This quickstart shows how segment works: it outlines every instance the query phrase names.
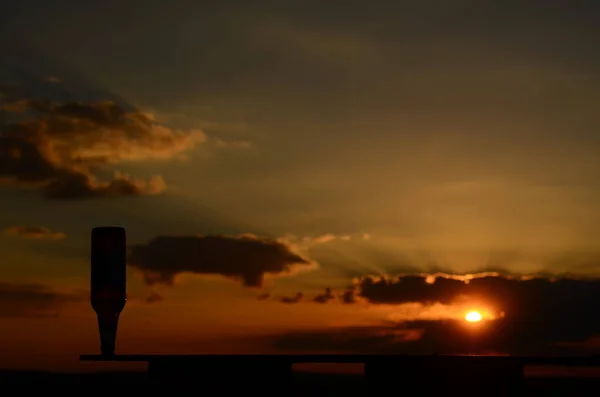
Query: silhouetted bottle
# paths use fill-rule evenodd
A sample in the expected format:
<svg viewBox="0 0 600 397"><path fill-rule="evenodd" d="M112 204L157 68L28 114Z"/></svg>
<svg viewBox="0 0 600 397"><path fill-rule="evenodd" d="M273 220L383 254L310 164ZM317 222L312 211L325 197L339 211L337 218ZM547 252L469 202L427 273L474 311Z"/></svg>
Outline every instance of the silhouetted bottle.
<svg viewBox="0 0 600 397"><path fill-rule="evenodd" d="M125 229L121 227L97 227L92 229L91 244L91 303L93 310L97 313L102 355L114 355L115 345L119 317L126 304L126 236Z"/></svg>

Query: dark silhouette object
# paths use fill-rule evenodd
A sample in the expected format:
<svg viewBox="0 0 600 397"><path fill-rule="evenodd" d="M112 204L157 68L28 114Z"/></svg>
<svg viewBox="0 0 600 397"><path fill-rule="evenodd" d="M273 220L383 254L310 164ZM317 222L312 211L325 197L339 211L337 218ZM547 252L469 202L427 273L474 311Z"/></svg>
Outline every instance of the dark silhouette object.
<svg viewBox="0 0 600 397"><path fill-rule="evenodd" d="M186 389L205 389L222 391L230 387L234 389L241 383L251 389L263 390L269 386L279 391L291 390L294 385L292 367L296 363L364 363L367 395L389 395L390 388L401 386L403 390L416 391L419 396L429 396L446 394L466 396L517 396L524 392L524 365L559 365L580 367L600 366L600 357L524 357L502 356L450 355L320 355L302 354L298 355L119 355L108 357L89 355L80 356L81 361L148 362L148 376L156 384L178 385Z"/></svg>
<svg viewBox="0 0 600 397"><path fill-rule="evenodd" d="M126 304L126 233L123 227L97 227L92 229L91 240L91 304L93 309L97 314L101 345L101 353L105 356L114 355L119 316Z"/></svg>
<svg viewBox="0 0 600 397"><path fill-rule="evenodd" d="M21 395L25 392L38 393L41 388L46 396L51 392L57 392L64 396L75 395L127 395L132 393L142 396L150 396L157 395L174 396L178 395L203 397L210 396L244 395L256 390L246 389L244 383L233 381L226 383L238 385L229 395L222 389L202 394L193 385L182 387L177 383L158 385L142 372L111 372L72 373L25 371L0 371L0 384L5 387L18 388ZM331 374L298 372L294 374L293 390L281 390L277 393L265 393L263 388L257 389L262 396L272 395L289 397L302 396L341 396L345 397L356 396L374 396L366 386L364 376L357 374ZM560 376L562 377L527 377L524 382L523 391L524 396L575 396L598 395L595 391L600 390L600 378L596 377ZM403 386L403 381L396 376L392 379L386 381L387 390L384 396L423 396L421 388L411 389ZM462 387L460 392L439 394L438 397L465 397L464 391L469 389L468 384ZM194 374L196 384L203 383L201 372ZM422 375L421 384L435 382ZM487 393L479 393L479 397L486 397L491 394ZM183 393L176 391L174 389L183 389Z"/></svg>
<svg viewBox="0 0 600 397"><path fill-rule="evenodd" d="M386 360L376 358L366 361L364 370L370 391L376 394L384 394L391 379L402 379L402 385L408 389L418 391L420 395L428 396L446 394L459 394L463 396L516 396L523 392L524 368L523 360L511 357L440 355L436 356L400 356Z"/></svg>
<svg viewBox="0 0 600 397"><path fill-rule="evenodd" d="M192 388L198 391L211 392L239 392L240 385L244 385L244 389L249 391L260 390L264 392L276 392L287 391L291 388L293 372L292 363L286 356L264 358L260 356L236 356L220 355L191 356L161 356L148 361L148 372L149 378L155 385L178 385L185 390Z"/></svg>

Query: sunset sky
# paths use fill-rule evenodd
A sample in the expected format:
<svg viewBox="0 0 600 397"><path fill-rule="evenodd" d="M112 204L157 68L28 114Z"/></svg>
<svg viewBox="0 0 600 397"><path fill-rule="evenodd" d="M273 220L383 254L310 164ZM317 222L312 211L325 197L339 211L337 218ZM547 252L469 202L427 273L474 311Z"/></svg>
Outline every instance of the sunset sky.
<svg viewBox="0 0 600 397"><path fill-rule="evenodd" d="M121 318L116 353L383 352L479 352L509 354L586 353L600 348L600 12L598 1L558 2L495 0L346 1L342 5L320 1L20 0L1 5L0 16L0 368L82 369L78 354L99 352L96 318L89 303L89 251L92 226L124 225L130 247L128 274L129 300ZM463 320L469 309L481 312L484 321L472 325Z"/></svg>

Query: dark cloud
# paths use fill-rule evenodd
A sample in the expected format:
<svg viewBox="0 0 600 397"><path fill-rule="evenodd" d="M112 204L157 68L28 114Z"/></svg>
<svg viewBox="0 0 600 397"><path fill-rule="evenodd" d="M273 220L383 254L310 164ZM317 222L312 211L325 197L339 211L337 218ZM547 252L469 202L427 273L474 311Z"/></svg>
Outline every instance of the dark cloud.
<svg viewBox="0 0 600 397"><path fill-rule="evenodd" d="M50 229L44 227L24 226L12 226L4 229L4 233L10 235L18 236L30 239L62 240L67 236L64 233L50 230Z"/></svg>
<svg viewBox="0 0 600 397"><path fill-rule="evenodd" d="M172 285L176 276L183 273L188 273L210 275L219 275L241 281L244 286L251 287L262 287L264 275L282 275L292 273L299 269L310 269L313 263L294 251L292 247L281 242L275 240L249 235L244 235L236 237L226 236L158 236L146 244L140 244L132 246L128 262L130 266L141 271L146 282L151 285L159 283L168 285Z"/></svg>
<svg viewBox="0 0 600 397"><path fill-rule="evenodd" d="M163 297L161 295L154 291L152 291L144 300L145 302L150 304L159 302L163 301Z"/></svg>
<svg viewBox="0 0 600 397"><path fill-rule="evenodd" d="M529 305L542 302L553 302L557 300L567 300L573 302L585 303L590 298L594 296L600 297L600 280L592 279L557 278L556 280L542 277L519 277L501 276L491 273L486 274L457 275L445 274L421 275L406 275L393 278L387 277L365 277L357 281L357 295L369 302L377 304L393 304L414 303L435 304L433 303L451 304L466 299L495 302L498 306L507 310L519 308L522 312Z"/></svg>
<svg viewBox="0 0 600 397"><path fill-rule="evenodd" d="M131 177L114 169L116 164L126 161L175 158L206 139L201 131L175 131L156 123L152 116L136 110L126 110L110 100L88 103L71 102L60 103L31 99L13 87L5 87L0 103L3 111L12 116L11 122L4 127L0 137L0 182L5 184L33 186L39 188L42 195L49 199L75 199L132 196L161 193L166 185L160 176L153 177L148 181ZM111 170L115 173L113 179L108 181L98 180L98 172Z"/></svg>
<svg viewBox="0 0 600 397"><path fill-rule="evenodd" d="M22 284L0 283L0 318L42 317L55 317L59 315L63 305L67 303L83 301L88 297L85 294L60 292L43 285L33 284Z"/></svg>
<svg viewBox="0 0 600 397"><path fill-rule="evenodd" d="M318 295L312 300L315 302L323 304L327 303L332 300L336 298L331 289L332 288L326 288L324 292L324 293Z"/></svg>
<svg viewBox="0 0 600 397"><path fill-rule="evenodd" d="M338 297L333 292L331 288L326 288L324 292L316 295L310 301L317 303L324 304L336 299ZM293 304L303 302L306 296L303 292L299 292L292 296L285 296L278 298L278 301L285 304ZM257 299L262 301L272 298L272 294L268 293L260 295Z"/></svg>
<svg viewBox="0 0 600 397"><path fill-rule="evenodd" d="M381 326L348 327L292 332L268 336L277 349L288 351L356 353L495 353L534 355L547 354L579 354L600 351L600 315L600 279L555 277L515 277L492 274L453 275L449 274L424 274L392 277L363 277L340 295L340 301L345 304L364 303L371 305L385 305L386 312L399 314L394 320L382 318ZM476 324L468 324L463 318L465 307L492 312L491 316ZM313 299L325 303L324 296L336 296L329 290ZM416 312L427 314L430 309L431 317L411 316ZM283 303L298 303L300 299L287 298Z"/></svg>
<svg viewBox="0 0 600 397"><path fill-rule="evenodd" d="M451 352L462 352L474 348L490 351L539 354L587 346L586 342L600 334L600 279L545 278L539 277L528 278L487 275L469 276L431 275L393 277L365 277L356 284L355 289L348 289L342 301L351 302L359 300L373 304L399 305L417 303L427 307L435 304L458 305L465 302L490 307L498 314L495 320L485 320L476 335L466 329L462 320L405 322L400 327L423 328L423 336L413 347L399 346L403 349L423 351L432 349ZM379 337L374 333L373 338Z"/></svg>
<svg viewBox="0 0 600 397"><path fill-rule="evenodd" d="M293 304L298 303L302 301L304 297L304 295L302 292L299 292L295 295L290 297L286 296L280 298L280 302L286 304Z"/></svg>
<svg viewBox="0 0 600 397"><path fill-rule="evenodd" d="M349 288L342 293L342 300L341 298L342 303L347 304L351 304L356 303L357 299L356 298L355 292L356 292L354 288Z"/></svg>
<svg viewBox="0 0 600 397"><path fill-rule="evenodd" d="M366 354L404 352L414 348L413 344L421 339L424 329L417 327L397 327L375 326L359 326L355 327L340 327L321 330L293 331L270 337L275 348L282 351L321 352L352 353Z"/></svg>
<svg viewBox="0 0 600 397"><path fill-rule="evenodd" d="M409 321L399 324L374 326L348 327L292 331L266 337L266 341L279 351L288 352L387 354L472 354L554 355L588 354L600 351L597 334L593 333L578 340L563 342L572 337L572 333L560 333L568 327L563 326L561 330L546 329L543 324L536 324L536 319L523 323L505 316L505 318L478 323L475 327L462 321L456 320L424 321ZM557 319L553 324L558 324L561 319Z"/></svg>
<svg viewBox="0 0 600 397"><path fill-rule="evenodd" d="M268 300L270 298L271 294L269 293L263 293L265 294L260 294L257 298L257 300L263 301L264 300Z"/></svg>

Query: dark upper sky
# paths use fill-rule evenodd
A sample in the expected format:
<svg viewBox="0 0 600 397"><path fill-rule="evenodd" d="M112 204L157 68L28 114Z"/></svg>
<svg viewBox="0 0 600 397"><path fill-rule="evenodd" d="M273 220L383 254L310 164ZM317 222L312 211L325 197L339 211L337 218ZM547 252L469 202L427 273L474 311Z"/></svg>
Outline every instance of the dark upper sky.
<svg viewBox="0 0 600 397"><path fill-rule="evenodd" d="M411 346L425 350L432 338L452 350L465 346L464 333L441 339L439 320L459 318L474 304L506 331L502 338L490 330L486 350L519 351L528 342L514 339L519 333L541 342L535 348L550 351L559 343L592 340L598 331L595 321L586 321L596 307L594 279L531 289L504 276L576 277L595 277L599 274L600 126L600 54L600 6L594 1L348 1L337 4L318 1L65 1L21 0L0 5L0 86L3 130L0 140L0 227L6 231L0 239L0 320L14 336L10 352L63 345L74 351L95 349L95 323L85 300L89 228L103 224L125 224L131 245L130 303L123 321L123 343L135 352L159 342L167 352L213 349L215 337L239 338L237 329L256 334L264 349L323 349L353 349L332 343L340 331L358 350L388 348L390 342L421 341ZM384 288L373 276L429 273L464 274L486 270L504 287L455 288L438 300L420 279L410 294L392 282ZM558 313L573 315L569 342L541 330L557 326ZM65 341L60 338L66 324L82 327L81 340ZM53 337L45 340L27 330L44 326ZM537 314L543 320L527 322L528 332L514 327ZM409 332L396 323L411 320Z"/></svg>

